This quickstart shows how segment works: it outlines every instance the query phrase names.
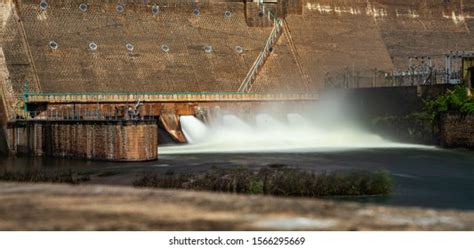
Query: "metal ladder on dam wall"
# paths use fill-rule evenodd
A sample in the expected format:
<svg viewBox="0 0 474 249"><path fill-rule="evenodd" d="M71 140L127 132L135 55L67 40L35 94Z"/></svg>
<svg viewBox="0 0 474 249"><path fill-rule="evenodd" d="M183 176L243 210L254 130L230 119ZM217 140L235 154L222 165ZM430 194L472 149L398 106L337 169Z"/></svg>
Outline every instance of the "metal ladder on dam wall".
<svg viewBox="0 0 474 249"><path fill-rule="evenodd" d="M274 46L278 40L282 32L283 28L283 21L279 18L274 18L274 26L270 35L266 42L264 47L255 61L244 79L239 87L238 92L247 93L251 91L254 82L259 72L268 58L272 51Z"/></svg>

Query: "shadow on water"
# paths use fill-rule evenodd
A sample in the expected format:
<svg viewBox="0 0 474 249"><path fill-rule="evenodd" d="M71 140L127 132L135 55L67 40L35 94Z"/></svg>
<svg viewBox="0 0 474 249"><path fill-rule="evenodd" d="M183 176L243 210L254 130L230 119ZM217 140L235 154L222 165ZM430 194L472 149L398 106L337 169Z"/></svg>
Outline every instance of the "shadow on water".
<svg viewBox="0 0 474 249"><path fill-rule="evenodd" d="M262 153L214 154L183 154L161 155L159 161L139 163L94 162L90 161L31 158L0 158L0 169L44 169L48 170L65 169L72 169L80 171L89 171L92 176L91 183L129 185L139 175L145 173L165 173L171 170L178 172L200 172L208 170L212 167L237 167L244 166L258 168L272 164L283 164L314 171L351 170L377 170L384 169L391 173L394 183L394 192L389 196L338 197L331 199L402 206L411 206L448 209L474 210L474 151L451 151L438 149L394 148L379 148L377 149L359 149L347 151L310 152L306 153Z"/></svg>

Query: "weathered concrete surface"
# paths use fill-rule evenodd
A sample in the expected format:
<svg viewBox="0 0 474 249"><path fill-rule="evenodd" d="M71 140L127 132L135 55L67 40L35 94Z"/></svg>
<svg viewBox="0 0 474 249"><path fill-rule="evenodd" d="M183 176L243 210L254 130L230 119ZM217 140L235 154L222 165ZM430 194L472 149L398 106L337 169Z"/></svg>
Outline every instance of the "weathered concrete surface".
<svg viewBox="0 0 474 249"><path fill-rule="evenodd" d="M197 6L201 11L199 18L193 14L196 4L186 1L160 3L160 13L154 16L151 12L151 4L145 5L143 1L125 1L125 11L119 14L115 9L116 1L88 1L89 7L87 12L81 12L78 7L82 0L68 0L51 3L47 11L39 10L38 1L25 0L14 10L11 5L2 5L0 13L3 20L1 43L4 49L15 90L21 94L23 81L27 79L31 84L31 90L40 89L44 92L113 92L236 91L265 44L272 28L259 24L261 17L249 17L243 1L216 0L199 2ZM433 58L436 65L443 64L444 54L454 50L472 50L473 45L474 5L472 1L453 0L449 1L433 0L420 1L404 0L317 0L297 1L288 1L289 14L286 18L292 38L282 36L262 70L254 85L253 92L298 92L307 91L298 64L302 66L308 77L312 88L322 88L326 74L345 70L371 73L375 69L387 71L408 69L408 56L428 56ZM49 41L58 42L58 49L50 49ZM128 51L125 47L125 43L133 43L134 51ZM212 44L212 53L206 53L203 48ZM97 51L89 48L91 41L97 44ZM371 82L361 82L361 86L370 86ZM244 48L242 53L237 52L237 46ZM231 11L231 16L224 16L225 11ZM300 57L295 58L294 46ZM254 9L251 15L257 15L258 9ZM169 50L164 51L162 45L167 45Z"/></svg>
<svg viewBox="0 0 474 249"><path fill-rule="evenodd" d="M474 212L440 211L411 208L397 208L318 200L247 196L184 191L137 189L122 187L17 184L13 183L0 183L0 230L7 230L474 230Z"/></svg>
<svg viewBox="0 0 474 249"><path fill-rule="evenodd" d="M13 111L14 105L14 99L12 95L13 90L10 86L8 68L7 70L4 54L2 49L0 46L0 154L8 154L8 146L6 138L7 124L10 118L11 114L8 114Z"/></svg>
<svg viewBox="0 0 474 249"><path fill-rule="evenodd" d="M49 121L43 122L28 122L11 124L8 129L8 138L12 147L12 154L35 156L49 156L67 158L120 161L144 161L157 159L158 133L158 128L156 122L150 121Z"/></svg>
<svg viewBox="0 0 474 249"><path fill-rule="evenodd" d="M474 114L448 113L441 116L440 124L441 144L445 147L449 147L451 148L456 147L469 148L474 149Z"/></svg>
<svg viewBox="0 0 474 249"><path fill-rule="evenodd" d="M240 1L214 1L199 3L192 1L176 1L160 2L160 13L154 16L151 10L152 3L146 4L142 1L125 1L125 10L120 14L116 9L117 1L87 1L88 8L87 12L80 12L79 5L83 0L49 1L49 8L45 11L40 10L38 1L23 0L16 9L19 17L12 15L8 18L3 39L9 68L12 75L15 90L21 92L22 82L26 79L31 83L35 82L33 70L37 72L42 92L165 92L236 91L253 63L264 46L272 28L259 27L251 28L246 23L244 3ZM58 49L53 49L48 45L52 40L58 43ZM89 48L91 41L98 45L96 51ZM134 47L133 51L126 50L126 43L131 43ZM192 13L196 8L200 8L200 15L196 16ZM205 53L205 46L212 46L212 52ZM242 54L236 51L237 46L244 48ZM223 14L228 10L232 14L227 17ZM23 28L19 25L18 18L22 20ZM27 58L30 52L33 64ZM22 36L22 28L27 35Z"/></svg>
<svg viewBox="0 0 474 249"><path fill-rule="evenodd" d="M318 1L316 0L308 0L304 6L303 15L290 15L287 19L292 35L295 44L301 56L301 62L310 79L311 85L321 88L326 73L337 72L347 68L351 70L358 71L376 68L383 70L393 70L393 65L391 59L384 42L381 36L378 24L372 15L365 13L368 6L368 1L362 0L339 1L329 0ZM361 10L360 14L343 13L335 14L334 9L343 7ZM288 73L295 74L296 72L288 71Z"/></svg>
<svg viewBox="0 0 474 249"><path fill-rule="evenodd" d="M474 2L459 0L444 1L440 0L427 0L421 1L403 0L305 0L303 7L302 15L290 14L287 19L294 43L301 57L301 62L313 88L322 88L326 74L337 73L343 71L360 72L362 77L367 77L368 81L360 82L360 86L370 87L372 83L370 79L374 69L385 71L400 70L407 71L409 64L409 57L423 56L432 58L435 65L444 68L444 55L452 51L461 50L470 51L474 46L472 29L474 24ZM281 81L286 82L281 89L286 90L289 84L293 89L298 88L300 75L298 70L294 70L295 65L283 40L274 48L274 53L267 62L261 76L254 84L256 90L266 91L273 90L280 86ZM275 81L276 85L268 84ZM261 87L257 88L260 83Z"/></svg>

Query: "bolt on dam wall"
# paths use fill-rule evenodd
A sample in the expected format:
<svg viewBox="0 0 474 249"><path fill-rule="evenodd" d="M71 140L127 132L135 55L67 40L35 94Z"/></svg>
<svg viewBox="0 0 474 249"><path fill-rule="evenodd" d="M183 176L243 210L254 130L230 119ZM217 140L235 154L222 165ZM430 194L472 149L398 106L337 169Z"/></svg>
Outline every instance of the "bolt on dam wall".
<svg viewBox="0 0 474 249"><path fill-rule="evenodd" d="M73 158L118 161L140 161L153 160L157 159L158 128L156 122L138 121L95 121L67 122L54 121L52 122L34 122L18 123L8 128L8 138L13 149L12 154L35 156L47 156L67 158Z"/></svg>

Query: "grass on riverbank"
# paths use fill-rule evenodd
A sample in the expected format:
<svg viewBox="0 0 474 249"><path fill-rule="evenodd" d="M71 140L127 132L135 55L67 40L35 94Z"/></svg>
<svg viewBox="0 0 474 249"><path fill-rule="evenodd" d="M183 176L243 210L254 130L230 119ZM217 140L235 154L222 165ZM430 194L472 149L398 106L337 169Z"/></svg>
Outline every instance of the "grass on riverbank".
<svg viewBox="0 0 474 249"><path fill-rule="evenodd" d="M229 169L214 169L208 172L200 174L176 174L173 172L163 175L144 175L136 179L132 184L136 187L149 187L221 192L251 194L259 194L281 196L314 197L335 196L385 195L391 193L392 181L388 172L384 171L367 172L369 171L329 172L315 173L282 166L283 167L266 167L256 171L251 170L247 168Z"/></svg>
<svg viewBox="0 0 474 249"><path fill-rule="evenodd" d="M89 181L90 177L87 175L76 173L71 170L53 171L50 172L45 170L34 170L27 169L23 170L18 170L12 171L4 170L0 171L0 181L26 182L35 183L43 182L48 183L57 183L78 184L82 182Z"/></svg>

